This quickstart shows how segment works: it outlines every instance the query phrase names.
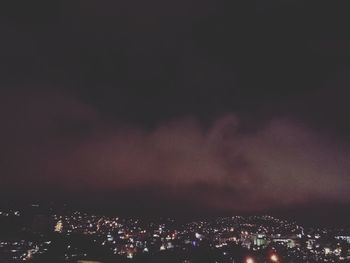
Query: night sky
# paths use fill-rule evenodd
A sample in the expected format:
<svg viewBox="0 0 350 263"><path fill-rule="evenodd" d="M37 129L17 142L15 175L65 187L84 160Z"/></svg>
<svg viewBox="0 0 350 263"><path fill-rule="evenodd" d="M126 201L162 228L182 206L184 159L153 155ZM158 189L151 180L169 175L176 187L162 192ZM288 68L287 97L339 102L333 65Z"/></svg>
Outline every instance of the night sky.
<svg viewBox="0 0 350 263"><path fill-rule="evenodd" d="M0 9L0 146L0 191L3 199L26 200L30 199L75 201L85 204L103 204L118 209L144 213L171 211L178 213L231 212L291 211L301 213L306 210L330 212L329 207L341 207L339 211L348 208L350 203L349 93L350 75L350 17L344 1L302 1L297 0L221 1L193 0L71 1L28 1L21 3L1 4Z"/></svg>

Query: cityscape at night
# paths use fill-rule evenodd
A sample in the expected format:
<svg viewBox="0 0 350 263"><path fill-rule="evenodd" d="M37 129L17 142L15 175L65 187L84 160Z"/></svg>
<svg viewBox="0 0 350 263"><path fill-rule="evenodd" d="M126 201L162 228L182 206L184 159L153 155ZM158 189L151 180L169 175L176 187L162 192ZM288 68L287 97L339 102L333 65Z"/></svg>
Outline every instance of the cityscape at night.
<svg viewBox="0 0 350 263"><path fill-rule="evenodd" d="M350 19L348 1L335 0L61 0L40 0L36 1L0 1L0 263L316 263L321 262L350 263Z"/></svg>
<svg viewBox="0 0 350 263"><path fill-rule="evenodd" d="M22 210L5 209L0 211L0 221L3 235L0 240L0 262L80 262L173 262L188 263L192 262L231 263L278 262L350 262L350 228L346 229L342 228L304 227L295 222L279 219L268 215L256 216L242 216L220 217L179 222L172 218L142 219L126 217L107 216L78 211L64 206L62 210L49 207L41 208L39 204L32 204Z"/></svg>

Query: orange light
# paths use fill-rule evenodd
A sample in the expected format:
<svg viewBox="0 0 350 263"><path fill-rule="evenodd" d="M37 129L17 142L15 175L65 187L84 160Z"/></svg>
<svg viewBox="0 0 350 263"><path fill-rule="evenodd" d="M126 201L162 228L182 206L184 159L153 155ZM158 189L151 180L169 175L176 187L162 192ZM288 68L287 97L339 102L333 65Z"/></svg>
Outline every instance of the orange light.
<svg viewBox="0 0 350 263"><path fill-rule="evenodd" d="M270 257L270 260L273 262L278 262L279 260L277 255L276 254L272 254Z"/></svg>
<svg viewBox="0 0 350 263"><path fill-rule="evenodd" d="M245 263L255 263L254 259L252 257L248 257L248 259L247 257Z"/></svg>

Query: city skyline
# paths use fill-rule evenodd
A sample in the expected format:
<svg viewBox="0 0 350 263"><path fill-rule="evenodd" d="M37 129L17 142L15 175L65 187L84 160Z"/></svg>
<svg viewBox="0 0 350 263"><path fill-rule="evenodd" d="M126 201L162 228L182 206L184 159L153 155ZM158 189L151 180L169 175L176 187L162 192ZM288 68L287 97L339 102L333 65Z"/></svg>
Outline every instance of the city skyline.
<svg viewBox="0 0 350 263"><path fill-rule="evenodd" d="M287 263L350 262L350 103L350 18L346 1L306 0L124 0L83 0L39 0L20 3L11 1L0 4L0 263Z"/></svg>
<svg viewBox="0 0 350 263"><path fill-rule="evenodd" d="M0 260L7 259L6 263L19 262L23 261L37 263L50 261L55 262L79 263L84 262L148 262L201 263L207 262L234 263L262 263L287 262L291 263L342 262L348 262L349 256L350 228L328 228L311 226L306 227L294 221L281 219L267 215L253 216L233 216L206 218L182 221L167 217L149 219L134 217L115 216L91 212L83 212L67 205L61 207L52 205L48 206L36 203L18 208L0 208Z"/></svg>

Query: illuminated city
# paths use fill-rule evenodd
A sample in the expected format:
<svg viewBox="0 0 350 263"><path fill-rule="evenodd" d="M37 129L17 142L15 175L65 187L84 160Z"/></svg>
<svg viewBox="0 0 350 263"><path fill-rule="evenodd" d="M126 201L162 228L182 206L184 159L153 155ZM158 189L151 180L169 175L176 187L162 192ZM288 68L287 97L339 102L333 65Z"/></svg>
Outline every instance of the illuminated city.
<svg viewBox="0 0 350 263"><path fill-rule="evenodd" d="M333 263L350 263L350 16L349 1L323 0L48 0L28 1L0 1L0 263Z"/></svg>
<svg viewBox="0 0 350 263"><path fill-rule="evenodd" d="M35 214L30 218L30 224L20 220L23 212L12 210L2 210L0 214L1 222L23 222L15 227L7 239L3 237L0 240L0 256L6 262L48 262L49 257L52 262L107 262L183 262L240 263L271 262L350 262L350 229L305 228L295 223L269 216L243 216L221 217L213 219L204 219L180 223L170 218L160 218L156 220L150 220L97 215L73 210L63 214L56 213L43 215Z"/></svg>

